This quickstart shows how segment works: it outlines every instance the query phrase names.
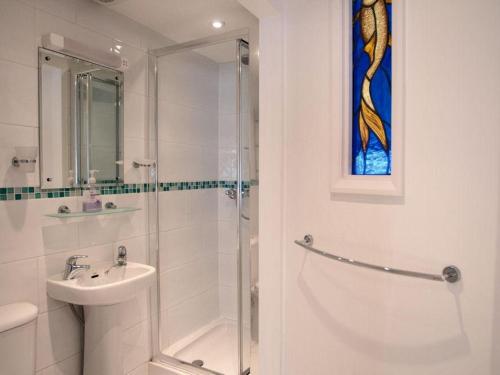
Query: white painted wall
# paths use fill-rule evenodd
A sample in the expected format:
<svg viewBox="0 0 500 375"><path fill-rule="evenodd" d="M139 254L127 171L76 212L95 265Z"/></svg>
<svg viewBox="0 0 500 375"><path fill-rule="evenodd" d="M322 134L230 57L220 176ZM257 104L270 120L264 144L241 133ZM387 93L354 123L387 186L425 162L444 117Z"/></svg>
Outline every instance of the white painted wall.
<svg viewBox="0 0 500 375"><path fill-rule="evenodd" d="M341 124L333 123L330 111L330 62L342 48L330 44L332 31L337 29L330 15L338 9L338 0L288 0L281 15L261 21L261 186L261 370L261 374L351 374L394 375L427 374L492 375L500 372L498 331L500 318L499 210L500 166L500 109L496 102L500 85L497 69L500 56L499 31L500 2L488 0L476 4L463 0L429 0L407 1L407 60L405 144L405 197L401 200L368 198L332 200L330 193L330 129ZM445 264L455 263L463 270L463 282L455 286L382 274L337 263L306 253L292 242L308 232L314 235L318 247L333 250L343 255L371 262L430 272L438 272Z"/></svg>
<svg viewBox="0 0 500 375"><path fill-rule="evenodd" d="M284 23L283 10L280 4L275 5L280 14L260 18L259 63L259 115L260 119L259 134L259 277L259 345L258 350L259 374L281 374L282 363L283 319L282 295L283 291L283 250L284 148L284 34L283 29Z"/></svg>

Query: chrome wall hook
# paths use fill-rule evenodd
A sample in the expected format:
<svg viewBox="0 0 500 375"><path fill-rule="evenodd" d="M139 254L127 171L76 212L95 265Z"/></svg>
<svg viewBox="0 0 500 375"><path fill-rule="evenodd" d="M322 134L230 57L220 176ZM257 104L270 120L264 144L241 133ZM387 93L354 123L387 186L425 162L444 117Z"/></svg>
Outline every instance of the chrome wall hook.
<svg viewBox="0 0 500 375"><path fill-rule="evenodd" d="M38 161L35 159L21 159L17 157L13 157L11 163L14 167L18 168L22 165L27 164L34 164Z"/></svg>
<svg viewBox="0 0 500 375"><path fill-rule="evenodd" d="M67 214L71 213L71 211L69 207L65 205L61 205L61 207L60 205L57 212L60 214Z"/></svg>

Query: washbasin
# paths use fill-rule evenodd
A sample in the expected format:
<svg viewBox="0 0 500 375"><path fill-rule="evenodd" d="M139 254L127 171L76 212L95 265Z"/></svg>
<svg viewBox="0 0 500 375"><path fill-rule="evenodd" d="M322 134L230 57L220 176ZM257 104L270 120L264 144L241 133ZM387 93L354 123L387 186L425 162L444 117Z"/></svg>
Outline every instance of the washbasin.
<svg viewBox="0 0 500 375"><path fill-rule="evenodd" d="M139 263L129 262L123 266L114 266L109 262L94 265L88 270L79 274L76 278L69 280L64 280L62 274L58 274L51 277L47 280L47 292L52 298L73 304L86 306L107 305L114 305L134 298L140 291L153 285L155 278L155 268L151 266Z"/></svg>
<svg viewBox="0 0 500 375"><path fill-rule="evenodd" d="M133 298L140 292L152 286L156 278L156 271L154 267L148 265L126 261L126 247L119 247L118 250L123 250L123 254L118 257L116 262L104 262L89 266L89 265L77 265L75 260L86 257L78 255L68 258L66 266L78 271L71 276L75 278L65 279L63 272L48 278L47 283L47 292L52 298L77 305L82 305L84 310L84 329L85 333L84 360L84 375L120 375L124 374L123 363L124 363L120 349L123 328L121 324L123 309L122 303Z"/></svg>

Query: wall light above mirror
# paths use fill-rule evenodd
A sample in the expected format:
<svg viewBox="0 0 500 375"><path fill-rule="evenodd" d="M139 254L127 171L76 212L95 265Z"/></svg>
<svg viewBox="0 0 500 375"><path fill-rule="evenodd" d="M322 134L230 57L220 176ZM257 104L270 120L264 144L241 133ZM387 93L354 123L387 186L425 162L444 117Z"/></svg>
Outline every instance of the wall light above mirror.
<svg viewBox="0 0 500 375"><path fill-rule="evenodd" d="M91 171L96 171L97 185L123 183L123 98L124 76L122 72L71 56L45 49L39 48L39 85L40 149L40 175L42 188L81 187L88 183Z"/></svg>

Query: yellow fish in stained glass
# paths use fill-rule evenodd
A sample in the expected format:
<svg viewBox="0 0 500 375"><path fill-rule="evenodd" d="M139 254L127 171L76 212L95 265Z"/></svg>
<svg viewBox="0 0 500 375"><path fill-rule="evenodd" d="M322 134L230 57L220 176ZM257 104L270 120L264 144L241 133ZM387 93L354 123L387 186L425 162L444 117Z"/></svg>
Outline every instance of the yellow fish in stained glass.
<svg viewBox="0 0 500 375"><path fill-rule="evenodd" d="M392 3L392 0L363 0L361 9L356 15L354 21L360 20L361 35L364 43L364 50L368 55L370 59L370 65L365 74L362 85L361 96L361 103L359 117L359 125L362 148L366 152L368 144L370 131L372 131L379 140L385 150L389 148L383 122L379 115L373 102L370 90L372 79L382 63L386 50L391 44L391 37L389 31L389 19L387 11L387 4Z"/></svg>

